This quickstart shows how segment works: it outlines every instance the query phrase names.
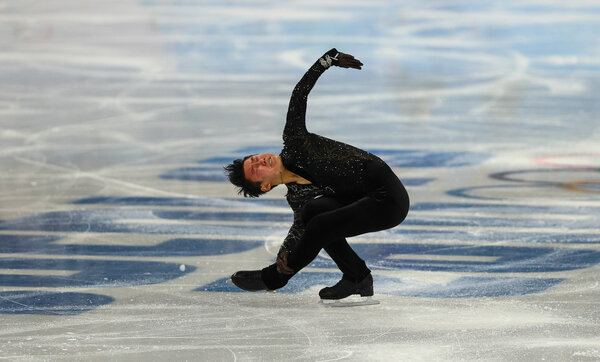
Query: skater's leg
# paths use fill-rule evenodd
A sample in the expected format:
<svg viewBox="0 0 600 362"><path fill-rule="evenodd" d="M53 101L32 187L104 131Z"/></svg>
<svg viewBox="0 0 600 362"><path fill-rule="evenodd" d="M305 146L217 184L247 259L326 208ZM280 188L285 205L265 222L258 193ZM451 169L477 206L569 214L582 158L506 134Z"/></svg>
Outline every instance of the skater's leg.
<svg viewBox="0 0 600 362"><path fill-rule="evenodd" d="M369 197L365 197L357 201L335 210L320 214L314 217L306 226L304 235L295 249L288 257L288 266L297 271L303 268L311 262L318 254L321 249L328 246L330 242L347 237L363 234L369 232L386 229L392 226L389 216L377 201Z"/></svg>
<svg viewBox="0 0 600 362"><path fill-rule="evenodd" d="M344 238L340 238L337 240L333 240L325 249L330 256L348 280L360 280L370 273L364 261L353 251ZM301 214L302 220L305 225L309 223L314 217L322 213L338 209L355 201L355 199L351 198L328 196L324 196L310 201L303 207ZM262 278L269 289L274 290L285 286L293 274L282 274L277 272L277 265L273 264L261 270Z"/></svg>
<svg viewBox="0 0 600 362"><path fill-rule="evenodd" d="M288 257L288 266L297 272L310 263L318 254L321 249L326 247L332 242L343 238L386 229L396 226L403 221L408 212L408 195L402 184L387 165L373 163L368 174L372 179L371 184L375 186L372 192L360 199L351 203L333 210L321 213L311 218L306 225L304 235L295 249Z"/></svg>
<svg viewBox="0 0 600 362"><path fill-rule="evenodd" d="M364 260L359 257L349 245L345 238L343 238L331 242L323 248L336 264L343 274L344 279L354 282L358 282L364 279L370 272Z"/></svg>
<svg viewBox="0 0 600 362"><path fill-rule="evenodd" d="M365 278L370 272L365 263L354 251L347 242L345 238L340 238L335 240L331 240L324 249L342 272L345 278L352 281L359 281ZM329 196L325 196L310 201L304 207L301 214L303 222L306 226L316 216L325 212L336 210L357 200L353 198Z"/></svg>

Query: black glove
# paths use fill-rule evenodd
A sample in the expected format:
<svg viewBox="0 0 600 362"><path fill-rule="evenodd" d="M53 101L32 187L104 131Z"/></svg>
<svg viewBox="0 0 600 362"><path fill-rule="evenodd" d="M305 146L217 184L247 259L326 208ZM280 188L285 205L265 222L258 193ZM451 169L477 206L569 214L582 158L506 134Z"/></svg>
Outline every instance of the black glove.
<svg viewBox="0 0 600 362"><path fill-rule="evenodd" d="M357 59L355 59L352 55L340 52L335 48L333 48L324 55L320 60L321 64L327 68L332 65L344 68L348 68L361 69L363 63Z"/></svg>

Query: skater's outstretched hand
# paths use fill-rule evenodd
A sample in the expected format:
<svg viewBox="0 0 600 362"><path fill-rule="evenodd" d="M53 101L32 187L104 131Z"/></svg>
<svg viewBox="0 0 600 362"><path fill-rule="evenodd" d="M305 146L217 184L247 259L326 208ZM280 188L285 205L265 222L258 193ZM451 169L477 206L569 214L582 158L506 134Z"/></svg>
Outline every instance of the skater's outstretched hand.
<svg viewBox="0 0 600 362"><path fill-rule="evenodd" d="M334 65L345 68L351 68L358 69L360 70L363 65L363 64L360 60L356 59L352 55L340 52L338 52L337 59L337 60L338 61L334 62Z"/></svg>

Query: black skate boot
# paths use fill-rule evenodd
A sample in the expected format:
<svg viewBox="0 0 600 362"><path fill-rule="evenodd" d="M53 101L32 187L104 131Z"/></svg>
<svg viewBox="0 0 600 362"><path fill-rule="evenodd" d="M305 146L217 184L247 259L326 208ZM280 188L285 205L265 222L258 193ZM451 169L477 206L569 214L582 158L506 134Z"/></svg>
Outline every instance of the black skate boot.
<svg viewBox="0 0 600 362"><path fill-rule="evenodd" d="M367 275L361 282L355 283L345 279L341 279L337 284L331 287L327 287L320 290L319 295L321 299L330 300L337 300L342 299L354 294L360 294L361 297L368 297L373 296L373 280L371 274Z"/></svg>
<svg viewBox="0 0 600 362"><path fill-rule="evenodd" d="M347 307L379 304L379 301L372 299L373 294L373 280L371 274L370 274L361 281L357 283L344 279L340 280L337 284L332 287L323 288L319 293L321 299L321 303L327 306L334 307ZM361 299L354 299L350 296L355 295L360 295Z"/></svg>
<svg viewBox="0 0 600 362"><path fill-rule="evenodd" d="M254 270L252 271L239 271L235 273L231 276L231 282L235 285L241 289L248 291L269 291L269 288L265 284L262 278L262 270Z"/></svg>

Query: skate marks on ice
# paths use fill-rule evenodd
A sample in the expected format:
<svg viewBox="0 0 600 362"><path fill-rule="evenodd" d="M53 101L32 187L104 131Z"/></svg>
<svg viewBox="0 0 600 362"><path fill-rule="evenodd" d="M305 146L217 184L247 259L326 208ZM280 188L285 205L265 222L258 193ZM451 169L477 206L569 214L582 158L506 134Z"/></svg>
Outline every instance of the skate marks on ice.
<svg viewBox="0 0 600 362"><path fill-rule="evenodd" d="M72 292L24 291L4 291L0 293L0 314L27 314L57 316L72 316L91 311L96 308L116 301L113 297L92 293Z"/></svg>

